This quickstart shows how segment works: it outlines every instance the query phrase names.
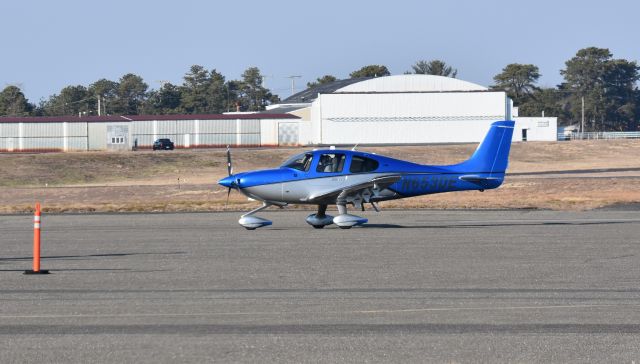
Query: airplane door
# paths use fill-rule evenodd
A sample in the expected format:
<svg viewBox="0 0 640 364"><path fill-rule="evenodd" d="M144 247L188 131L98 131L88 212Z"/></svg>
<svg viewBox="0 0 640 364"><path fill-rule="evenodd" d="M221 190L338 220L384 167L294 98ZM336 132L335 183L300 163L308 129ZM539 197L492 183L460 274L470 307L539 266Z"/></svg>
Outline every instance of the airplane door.
<svg viewBox="0 0 640 364"><path fill-rule="evenodd" d="M329 191L341 188L346 184L346 177L343 173L346 162L346 155L341 153L324 153L319 156L316 171L318 178L314 183L315 187L320 189Z"/></svg>
<svg viewBox="0 0 640 364"><path fill-rule="evenodd" d="M291 176L287 180L289 181L279 184L282 201L291 202L297 202L308 196L308 187L307 178L314 159L312 153L306 153L304 154L296 155L283 164L291 169Z"/></svg>

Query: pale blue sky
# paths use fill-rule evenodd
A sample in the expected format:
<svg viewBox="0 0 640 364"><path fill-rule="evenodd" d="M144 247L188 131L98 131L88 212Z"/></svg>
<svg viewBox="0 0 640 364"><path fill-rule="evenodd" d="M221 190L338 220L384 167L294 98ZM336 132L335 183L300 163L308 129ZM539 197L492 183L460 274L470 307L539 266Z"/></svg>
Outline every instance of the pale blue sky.
<svg viewBox="0 0 640 364"><path fill-rule="evenodd" d="M303 75L297 80L296 91L303 90L305 83L325 74L346 78L350 72L368 64L384 64L395 74L401 74L419 59L441 59L459 70L458 78L488 86L494 76L508 63L533 63L541 69L541 86L553 86L562 81L559 71L578 49L590 46L608 47L617 59L640 60L640 3L631 0L585 1L542 0L534 1L479 0L425 1L411 0L381 1L225 1L184 0L176 1L111 0L107 1L75 0L3 0L0 4L0 33L2 37L2 50L0 54L0 87L18 83L32 103L58 92L63 86L79 84L87 85L101 78L116 80L129 71L142 76L151 88L158 88L160 79L180 84L184 74L193 63L220 71L229 79L238 79L246 67L257 66L267 78L267 86L283 98L290 95L288 75Z"/></svg>

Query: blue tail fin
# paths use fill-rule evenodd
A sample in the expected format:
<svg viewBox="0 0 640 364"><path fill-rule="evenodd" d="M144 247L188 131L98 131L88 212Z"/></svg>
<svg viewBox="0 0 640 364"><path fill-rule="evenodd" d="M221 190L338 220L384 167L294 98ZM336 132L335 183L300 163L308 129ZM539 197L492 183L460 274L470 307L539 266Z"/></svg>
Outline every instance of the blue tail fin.
<svg viewBox="0 0 640 364"><path fill-rule="evenodd" d="M455 166L460 172L487 173L503 173L507 170L509 152L511 144L514 125L514 121L497 121L492 124L487 134L470 159Z"/></svg>

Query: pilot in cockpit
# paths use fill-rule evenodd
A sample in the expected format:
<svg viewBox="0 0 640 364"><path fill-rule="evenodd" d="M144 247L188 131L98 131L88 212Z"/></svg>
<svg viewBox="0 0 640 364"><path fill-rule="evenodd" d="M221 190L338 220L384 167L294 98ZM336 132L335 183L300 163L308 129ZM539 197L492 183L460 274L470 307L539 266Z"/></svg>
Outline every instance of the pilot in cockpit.
<svg viewBox="0 0 640 364"><path fill-rule="evenodd" d="M330 169L331 163L331 159L329 155L323 154L325 155L321 155L317 169L317 171L322 172L328 172L328 169Z"/></svg>
<svg viewBox="0 0 640 364"><path fill-rule="evenodd" d="M320 159L317 170L319 172L335 172L335 156L330 154L323 154Z"/></svg>

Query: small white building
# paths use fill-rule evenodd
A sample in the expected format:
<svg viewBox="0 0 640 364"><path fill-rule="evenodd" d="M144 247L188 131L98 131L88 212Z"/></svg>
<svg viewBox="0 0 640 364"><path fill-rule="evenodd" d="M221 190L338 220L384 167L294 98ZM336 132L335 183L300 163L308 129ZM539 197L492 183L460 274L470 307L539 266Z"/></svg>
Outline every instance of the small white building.
<svg viewBox="0 0 640 364"><path fill-rule="evenodd" d="M557 117L521 117L517 116L513 118L515 122L513 141L556 141L558 136Z"/></svg>

